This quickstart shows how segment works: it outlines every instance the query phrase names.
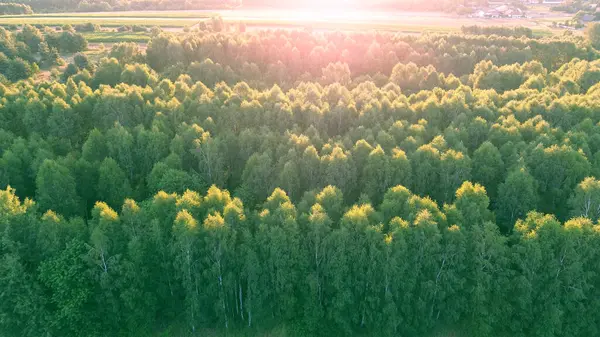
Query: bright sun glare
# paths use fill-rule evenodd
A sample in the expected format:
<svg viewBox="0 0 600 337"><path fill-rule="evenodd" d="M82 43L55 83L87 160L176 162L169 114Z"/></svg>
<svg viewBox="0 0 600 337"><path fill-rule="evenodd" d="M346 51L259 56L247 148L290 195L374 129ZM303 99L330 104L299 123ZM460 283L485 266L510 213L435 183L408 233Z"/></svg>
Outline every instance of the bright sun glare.
<svg viewBox="0 0 600 337"><path fill-rule="evenodd" d="M243 12L239 13L246 21L270 19L268 20L291 22L325 22L334 23L338 22L349 23L354 23L379 17L380 13L370 12L366 16L364 11L359 8L359 0L309 0L301 3L294 8L271 10L261 10L257 17L249 17ZM237 13L233 12L231 15L235 16ZM385 16L383 12L381 14Z"/></svg>
<svg viewBox="0 0 600 337"><path fill-rule="evenodd" d="M358 0L310 0L308 1L303 1L300 7L312 11L316 13L331 13L335 11L344 11L356 9L355 8Z"/></svg>

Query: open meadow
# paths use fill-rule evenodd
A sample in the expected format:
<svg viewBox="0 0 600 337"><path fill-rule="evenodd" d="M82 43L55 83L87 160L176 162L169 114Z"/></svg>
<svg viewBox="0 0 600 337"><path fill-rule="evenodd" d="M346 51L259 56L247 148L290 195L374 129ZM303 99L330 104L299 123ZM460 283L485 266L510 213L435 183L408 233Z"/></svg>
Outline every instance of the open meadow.
<svg viewBox="0 0 600 337"><path fill-rule="evenodd" d="M117 27L125 25L138 25L180 28L193 26L214 16L221 16L226 23L243 23L251 29L304 28L327 30L372 30L406 32L410 33L458 31L462 26L477 25L484 26L527 27L541 35L551 33L551 22L563 20L566 16L554 13L541 16L537 15L535 19L521 18L517 19L503 18L493 19L471 18L438 12L397 12L363 11L314 12L303 10L241 10L191 11L147 11L84 13L60 13L19 16L0 16L0 25L29 24L55 25L93 23L108 27Z"/></svg>

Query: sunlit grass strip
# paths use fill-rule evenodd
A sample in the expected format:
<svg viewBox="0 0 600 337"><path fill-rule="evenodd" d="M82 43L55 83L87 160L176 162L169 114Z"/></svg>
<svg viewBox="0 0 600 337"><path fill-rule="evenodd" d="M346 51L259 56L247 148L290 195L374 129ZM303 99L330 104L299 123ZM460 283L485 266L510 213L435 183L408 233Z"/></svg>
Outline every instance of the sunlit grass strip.
<svg viewBox="0 0 600 337"><path fill-rule="evenodd" d="M90 13L90 16L84 16L80 13L70 13L21 16L0 16L0 25L5 26L9 25L38 24L52 26L60 26L66 24L76 25L92 22L107 27L117 27L127 25L138 25L180 28L194 25L210 16L209 12L148 12L135 12L117 12L109 16L110 13ZM460 19L455 22L444 20L440 20L422 24L418 22L371 22L367 21L355 22L333 21L292 21L283 19L239 18L224 16L225 21L234 24L243 22L251 29L308 28L326 30L341 30L345 31L370 30L389 31L411 33L436 32L458 32L465 21ZM550 29L533 29L535 36L539 37L552 35ZM104 42L109 42L104 39L114 40L107 36L97 36ZM131 39L144 39L142 36L131 37Z"/></svg>
<svg viewBox="0 0 600 337"><path fill-rule="evenodd" d="M124 33L120 32L94 32L92 33L84 33L85 38L91 43L108 43L129 42L133 42L144 43L149 42L150 38L149 34L145 33L127 32Z"/></svg>
<svg viewBox="0 0 600 337"><path fill-rule="evenodd" d="M126 25L140 25L149 26L172 27L183 27L196 24L201 19L193 18L181 18L177 19L167 18L147 18L143 17L131 18L112 18L80 17L42 17L38 18L34 17L0 17L0 26L29 24L33 25L38 24L50 26L61 26L67 24L75 25L78 24L93 23L108 27L116 27Z"/></svg>
<svg viewBox="0 0 600 337"><path fill-rule="evenodd" d="M352 22L348 23L342 22L297 22L281 20L253 20L251 21L243 21L248 28L255 29L302 28L330 30L344 30L348 31L363 30L399 31L415 32L434 31L460 31L460 27L428 25L397 24L391 23L358 23ZM232 24L240 22L239 20L230 20L226 19L225 21Z"/></svg>
<svg viewBox="0 0 600 337"><path fill-rule="evenodd" d="M208 18L218 14L218 12L204 11L119 11L117 12L103 12L83 13L79 12L69 13L50 13L26 15L12 15L0 16L0 19L9 18L17 18L21 19L34 18L92 18L113 18L117 17L122 18L129 18L127 17L136 18Z"/></svg>
<svg viewBox="0 0 600 337"><path fill-rule="evenodd" d="M363 23L323 22L306 22L300 23L277 20L266 20L264 21L257 21L245 22L246 26L251 29L303 28L329 30L344 30L348 31L365 30L373 30L412 33L437 32L459 32L462 28L457 25L453 26L443 25L427 25L392 23ZM550 30L540 29L533 29L534 36L539 37L554 35ZM238 22L232 19L231 23Z"/></svg>

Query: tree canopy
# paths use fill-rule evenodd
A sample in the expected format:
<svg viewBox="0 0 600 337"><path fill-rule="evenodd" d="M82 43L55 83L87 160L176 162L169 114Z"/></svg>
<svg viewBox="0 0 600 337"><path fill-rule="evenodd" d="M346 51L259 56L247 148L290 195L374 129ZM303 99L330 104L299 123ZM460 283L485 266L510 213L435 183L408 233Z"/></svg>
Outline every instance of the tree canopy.
<svg viewBox="0 0 600 337"><path fill-rule="evenodd" d="M0 86L0 329L2 336L144 336L181 330L181 335L215 333L252 335L280 329L293 336L428 336L438 333L479 336L598 336L600 299L600 181L600 56L585 38L572 36L535 38L519 30L498 35L474 28L457 33L410 36L389 33L282 31L235 32L222 21L209 30L184 35L156 34L145 51L134 44L116 44L97 61L77 53L60 79L45 81L21 80L16 71L39 60L25 60L26 53L50 54L49 49L77 52L85 49L85 40L69 30L59 33L28 27L14 34L0 28L0 72L8 78Z"/></svg>

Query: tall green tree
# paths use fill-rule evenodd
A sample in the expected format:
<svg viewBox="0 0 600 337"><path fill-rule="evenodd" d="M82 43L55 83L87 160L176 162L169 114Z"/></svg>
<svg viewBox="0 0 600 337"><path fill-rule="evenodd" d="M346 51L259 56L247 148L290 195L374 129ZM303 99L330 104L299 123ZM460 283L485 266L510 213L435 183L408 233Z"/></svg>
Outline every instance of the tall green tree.
<svg viewBox="0 0 600 337"><path fill-rule="evenodd" d="M502 178L504 174L504 163L500 151L490 142L485 141L473 154L472 166L472 177L474 181L480 183L485 187L492 199L495 199L498 189L498 185L502 182Z"/></svg>
<svg viewBox="0 0 600 337"><path fill-rule="evenodd" d="M242 178L244 182L240 189L240 193L243 195L242 199L251 205L255 205L263 201L267 198L269 192L272 184L271 179L273 170L272 165L273 165L271 157L267 152L260 154L255 154L251 156L245 166Z"/></svg>
<svg viewBox="0 0 600 337"><path fill-rule="evenodd" d="M43 262L40 268L39 279L49 289L50 293L48 300L55 308L49 318L49 329L51 333L67 336L79 336L83 334L94 336L100 335L101 329L98 318L98 310L94 295L96 290L91 278L87 274L88 266L83 257L87 254L87 249L84 242L74 240L67 245L61 254Z"/></svg>
<svg viewBox="0 0 600 337"><path fill-rule="evenodd" d="M124 200L128 197L131 197L132 191L129 180L125 173L114 159L110 158L106 158L102 162L98 170L98 181L97 192L99 199L104 201L113 208L117 209L122 205Z"/></svg>
<svg viewBox="0 0 600 337"><path fill-rule="evenodd" d="M391 185L393 181L392 169L390 159L385 153L382 148L379 146L372 151L368 156L362 177L363 187L360 189L367 194L372 202L377 205L381 202L384 194Z"/></svg>
<svg viewBox="0 0 600 337"><path fill-rule="evenodd" d="M575 217L585 217L590 219L593 221L597 221L600 217L600 182L592 177L587 177L577 186L573 194L569 200L569 204L571 211L571 215Z"/></svg>
<svg viewBox="0 0 600 337"><path fill-rule="evenodd" d="M575 150L565 145L559 147L555 145L548 148L537 147L528 158L532 174L539 183L539 189L541 197L540 204L541 210L554 213L561 219L566 217L568 213L568 199L576 185L584 179L590 173L591 166L582 150Z"/></svg>
<svg viewBox="0 0 600 337"><path fill-rule="evenodd" d="M429 196L435 198L440 190L440 176L441 156L439 150L429 145L423 145L415 152L411 158L413 177L412 189L414 193L423 196Z"/></svg>
<svg viewBox="0 0 600 337"><path fill-rule="evenodd" d="M69 216L81 214L80 201L77 195L75 179L69 169L53 160L46 159L39 168L36 180L36 198L42 211L51 209L66 216Z"/></svg>
<svg viewBox="0 0 600 337"><path fill-rule="evenodd" d="M497 206L497 216L502 229L507 232L511 230L516 220L525 216L530 211L536 209L538 203L539 197L537 190L537 182L529 173L526 168L520 168L508 174L506 181L499 186Z"/></svg>
<svg viewBox="0 0 600 337"><path fill-rule="evenodd" d="M471 176L471 162L470 158L461 152L457 152L453 150L448 150L441 156L440 177L440 189L439 202L448 202L452 201L455 191L466 181L470 180Z"/></svg>
<svg viewBox="0 0 600 337"><path fill-rule="evenodd" d="M589 42L594 48L599 49L600 49L600 25L596 23L592 23L587 27L586 32L586 36Z"/></svg>
<svg viewBox="0 0 600 337"><path fill-rule="evenodd" d="M177 277L180 281L184 290L184 310L186 314L186 323L194 333L199 327L203 317L199 317L201 313L201 297L200 288L202 279L201 276L200 253L198 245L199 228L196 219L185 209L178 212L175 221L173 228L175 240L173 244L173 248L175 259L174 265L177 272Z"/></svg>

